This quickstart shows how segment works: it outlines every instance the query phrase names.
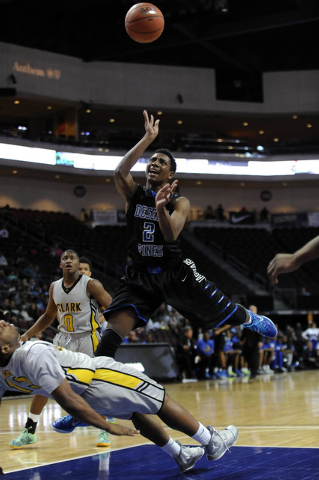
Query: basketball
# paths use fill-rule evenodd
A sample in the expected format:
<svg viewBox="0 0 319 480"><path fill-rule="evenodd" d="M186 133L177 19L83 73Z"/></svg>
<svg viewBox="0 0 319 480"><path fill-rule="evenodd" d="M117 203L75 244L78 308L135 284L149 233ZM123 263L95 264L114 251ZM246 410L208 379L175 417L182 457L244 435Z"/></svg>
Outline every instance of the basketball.
<svg viewBox="0 0 319 480"><path fill-rule="evenodd" d="M132 6L128 11L125 17L125 27L128 34L133 40L139 43L150 43L159 38L163 31L164 27L164 18L162 13L155 5L148 3L139 3Z"/></svg>

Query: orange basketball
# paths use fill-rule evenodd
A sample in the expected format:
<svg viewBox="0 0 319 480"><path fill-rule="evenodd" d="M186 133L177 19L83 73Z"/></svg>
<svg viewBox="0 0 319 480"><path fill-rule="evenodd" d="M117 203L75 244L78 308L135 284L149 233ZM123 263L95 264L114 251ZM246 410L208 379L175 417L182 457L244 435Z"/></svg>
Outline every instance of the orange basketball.
<svg viewBox="0 0 319 480"><path fill-rule="evenodd" d="M164 27L164 18L162 13L155 5L148 3L139 3L132 6L128 11L125 18L125 27L128 34L133 40L139 43L150 43L159 38L163 31Z"/></svg>

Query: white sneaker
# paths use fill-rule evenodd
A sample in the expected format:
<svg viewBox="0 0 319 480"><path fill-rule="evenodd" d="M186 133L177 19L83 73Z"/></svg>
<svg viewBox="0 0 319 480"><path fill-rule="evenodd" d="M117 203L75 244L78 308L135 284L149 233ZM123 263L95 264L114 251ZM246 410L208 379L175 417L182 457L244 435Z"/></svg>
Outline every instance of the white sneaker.
<svg viewBox="0 0 319 480"><path fill-rule="evenodd" d="M208 460L216 460L222 457L226 451L233 445L235 444L238 438L238 431L236 427L231 425L221 431L215 430L212 426L207 426L207 428L211 433L211 439L208 445L205 446L206 456Z"/></svg>
<svg viewBox="0 0 319 480"><path fill-rule="evenodd" d="M199 447L195 446L193 447L189 446L189 447L181 445L182 444L178 441L175 442L180 445L181 448L178 456L173 458L176 462L180 469L181 473L183 473L191 469L195 464L203 455L205 451L203 447Z"/></svg>

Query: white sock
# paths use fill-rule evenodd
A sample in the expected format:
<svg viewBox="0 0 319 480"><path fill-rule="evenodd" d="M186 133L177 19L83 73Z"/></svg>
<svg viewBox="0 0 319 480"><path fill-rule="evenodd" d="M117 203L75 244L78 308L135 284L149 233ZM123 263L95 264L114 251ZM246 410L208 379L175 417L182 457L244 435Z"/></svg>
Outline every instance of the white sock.
<svg viewBox="0 0 319 480"><path fill-rule="evenodd" d="M195 435L191 437L193 439L201 444L201 445L206 446L210 442L211 438L211 434L207 428L205 427L199 422L199 426L198 430Z"/></svg>
<svg viewBox="0 0 319 480"><path fill-rule="evenodd" d="M33 422L38 423L38 422L40 418L40 414L38 415L34 414L30 412L29 411L28 418L30 418Z"/></svg>
<svg viewBox="0 0 319 480"><path fill-rule="evenodd" d="M180 451L181 448L179 444L174 441L171 437L169 437L169 440L163 447L159 447L170 456L172 457L176 457L179 455Z"/></svg>

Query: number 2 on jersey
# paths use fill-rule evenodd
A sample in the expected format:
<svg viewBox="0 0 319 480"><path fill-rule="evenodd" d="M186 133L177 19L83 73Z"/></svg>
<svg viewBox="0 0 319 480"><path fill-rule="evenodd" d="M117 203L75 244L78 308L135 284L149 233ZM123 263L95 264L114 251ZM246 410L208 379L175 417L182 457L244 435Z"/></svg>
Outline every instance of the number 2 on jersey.
<svg viewBox="0 0 319 480"><path fill-rule="evenodd" d="M155 224L151 222L144 222L143 241L144 242L150 243L154 242L154 236L155 228Z"/></svg>

